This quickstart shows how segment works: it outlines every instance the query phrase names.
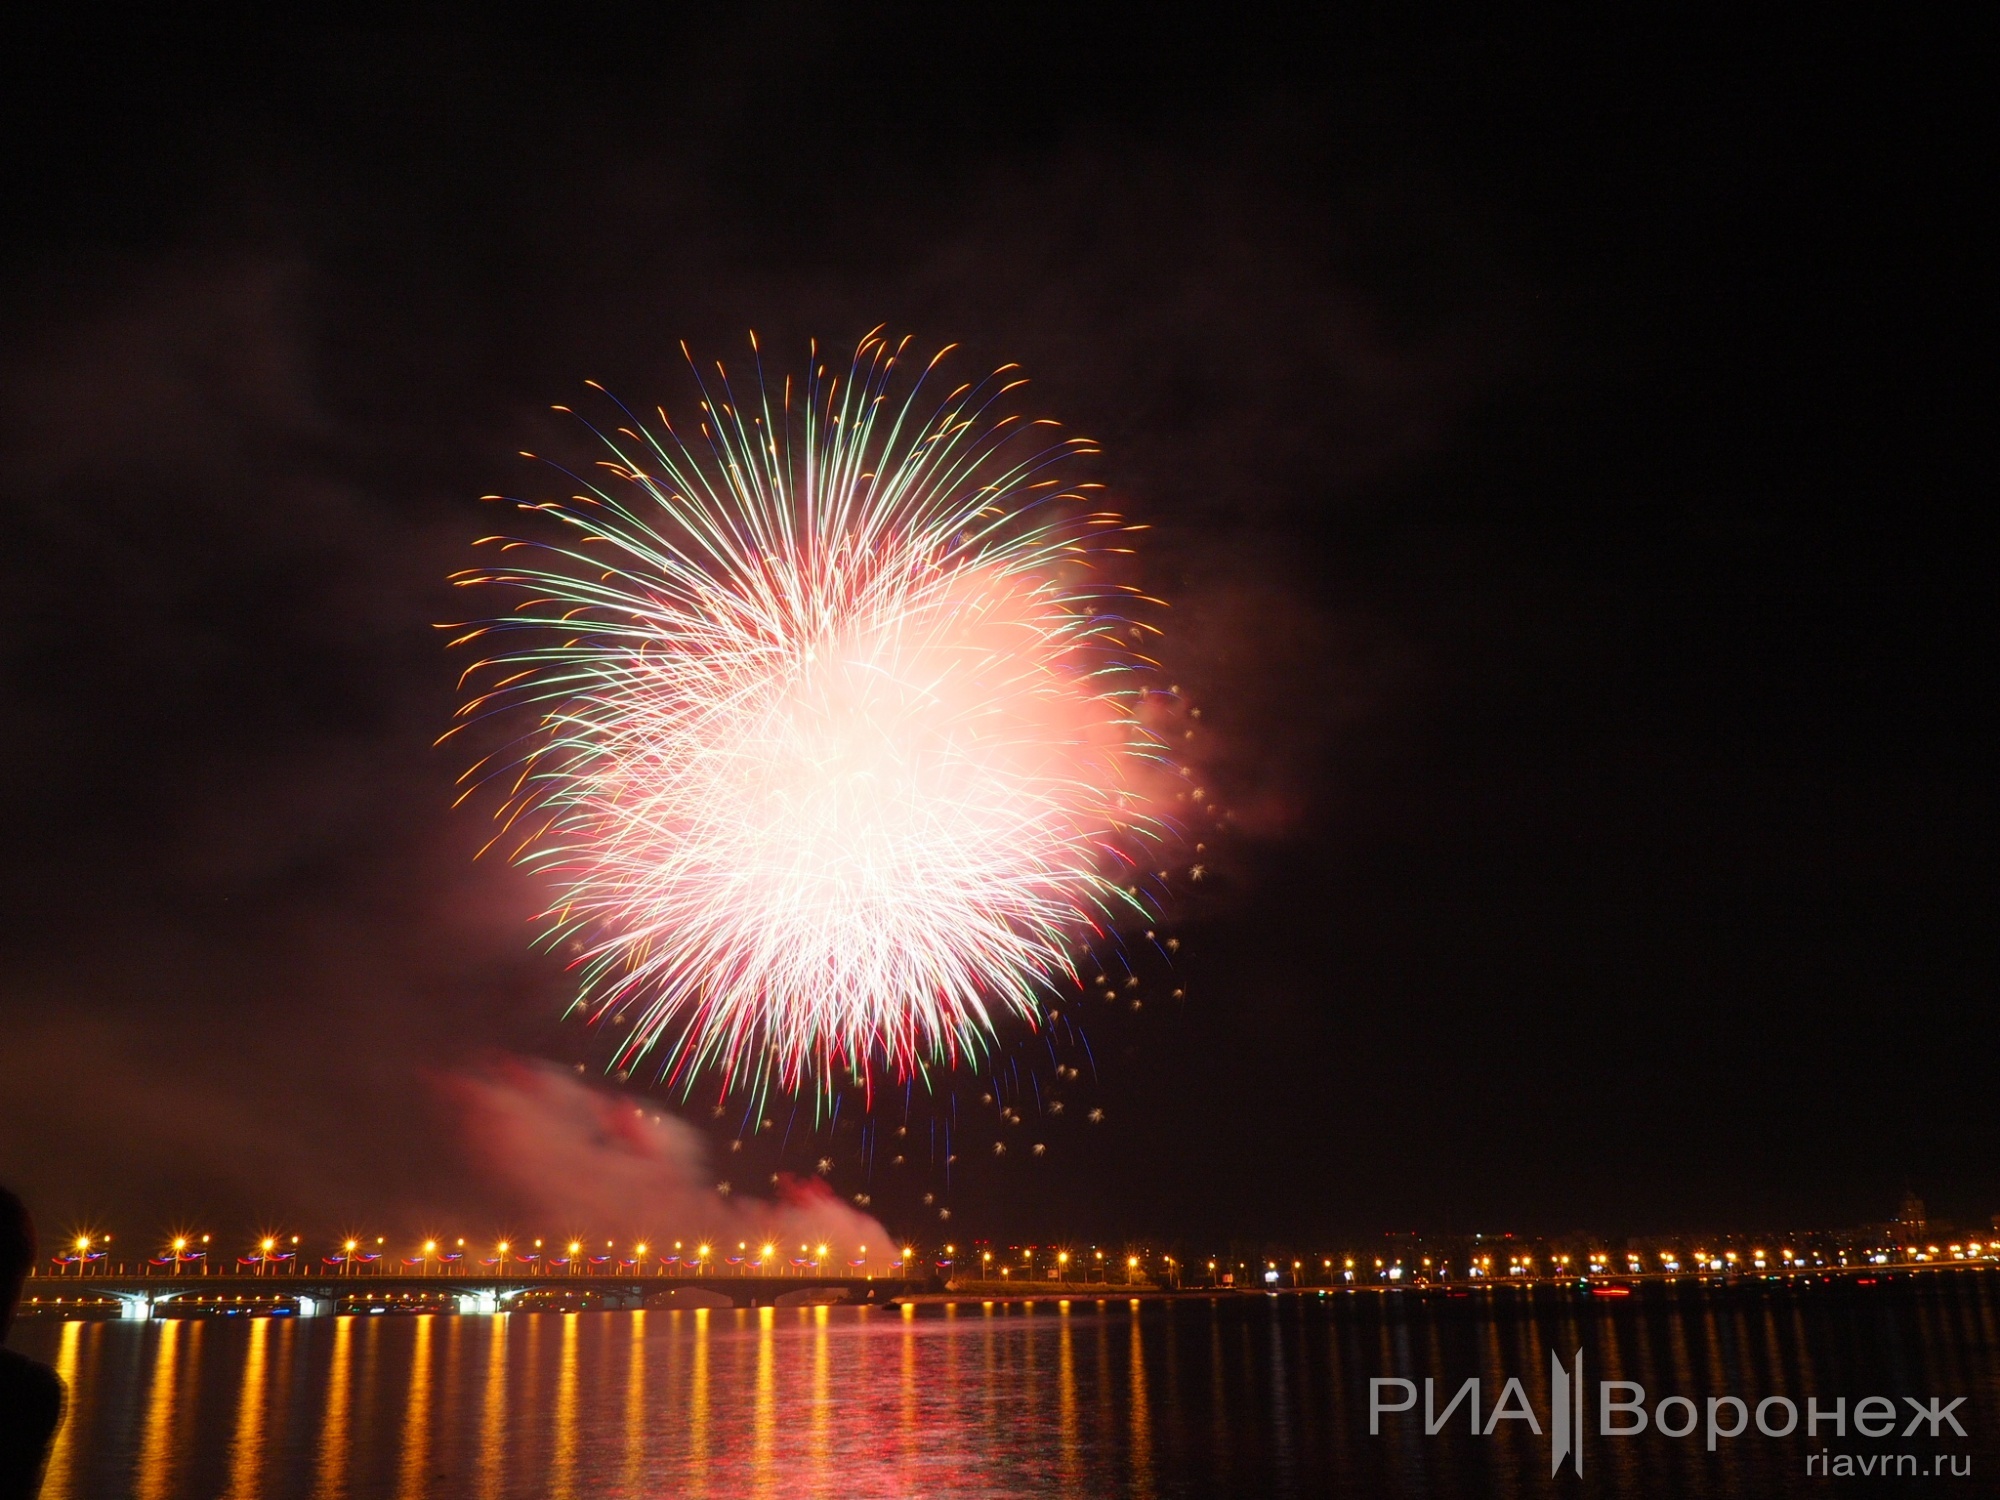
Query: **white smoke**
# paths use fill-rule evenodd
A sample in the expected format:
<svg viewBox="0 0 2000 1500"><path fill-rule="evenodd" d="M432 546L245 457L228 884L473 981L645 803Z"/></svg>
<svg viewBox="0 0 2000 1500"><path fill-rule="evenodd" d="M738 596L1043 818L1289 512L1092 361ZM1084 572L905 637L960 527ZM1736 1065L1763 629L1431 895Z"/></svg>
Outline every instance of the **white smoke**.
<svg viewBox="0 0 2000 1500"><path fill-rule="evenodd" d="M842 1203L820 1181L781 1178L776 1198L760 1198L722 1183L712 1169L703 1135L680 1118L597 1088L552 1064L502 1055L443 1079L446 1095L460 1108L471 1156L534 1223L554 1235L616 1237L621 1245L643 1240L654 1245L707 1242L721 1246L826 1244L835 1263L853 1258L864 1245L871 1263L889 1264L897 1245L881 1222Z"/></svg>

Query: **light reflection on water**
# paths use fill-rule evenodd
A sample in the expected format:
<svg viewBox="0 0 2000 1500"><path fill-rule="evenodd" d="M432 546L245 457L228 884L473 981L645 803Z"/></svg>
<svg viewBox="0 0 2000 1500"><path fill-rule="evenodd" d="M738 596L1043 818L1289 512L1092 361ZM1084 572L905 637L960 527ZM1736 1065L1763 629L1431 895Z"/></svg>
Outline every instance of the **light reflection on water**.
<svg viewBox="0 0 2000 1500"><path fill-rule="evenodd" d="M1991 1277L1966 1273L1861 1289L1666 1288L1611 1306L1548 1290L1462 1298L1195 1299L1171 1305L1106 1301L888 1309L794 1308L162 1320L147 1324L27 1319L13 1344L56 1365L72 1392L71 1417L50 1460L47 1500L95 1500L95 1496L483 1500L523 1497L982 1495L1590 1494L1741 1495L1825 1492L1802 1462L1826 1440L1747 1438L1710 1454L1698 1440L1590 1438L1585 1479L1550 1481L1547 1441L1515 1423L1487 1438L1452 1430L1426 1438L1419 1418L1368 1434L1369 1376L1434 1377L1446 1392L1469 1375L1519 1378L1537 1410L1547 1412L1549 1351L1584 1350L1593 1378L1639 1380L1658 1393L1818 1396L1965 1396L1969 1441L1848 1440L1847 1450L1971 1453L1976 1477L1930 1484L1973 1494L2000 1471L2000 1329Z"/></svg>

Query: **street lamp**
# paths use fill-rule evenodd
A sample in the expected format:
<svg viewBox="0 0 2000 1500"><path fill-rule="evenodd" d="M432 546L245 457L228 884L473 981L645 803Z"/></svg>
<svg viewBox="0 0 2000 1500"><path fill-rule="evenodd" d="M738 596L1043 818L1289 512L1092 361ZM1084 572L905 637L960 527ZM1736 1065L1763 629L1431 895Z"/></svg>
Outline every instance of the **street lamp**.
<svg viewBox="0 0 2000 1500"><path fill-rule="evenodd" d="M1134 1284L1138 1260L1137 1256L1128 1256L1126 1261L1128 1273L1128 1286Z"/></svg>
<svg viewBox="0 0 2000 1500"><path fill-rule="evenodd" d="M497 1244L497 1274L504 1276L506 1261L510 1246L508 1241L503 1240Z"/></svg>
<svg viewBox="0 0 2000 1500"><path fill-rule="evenodd" d="M1058 1253L1057 1258L1059 1284L1066 1279L1066 1268L1069 1258L1068 1252L1064 1251Z"/></svg>
<svg viewBox="0 0 2000 1500"><path fill-rule="evenodd" d="M420 1266L420 1275L426 1276L430 1275L430 1263L437 1250L437 1243L433 1240L426 1240L421 1248L422 1262Z"/></svg>
<svg viewBox="0 0 2000 1500"><path fill-rule="evenodd" d="M260 1254L259 1265L257 1274L261 1277L266 1274L272 1253L275 1247L275 1237L266 1237L260 1241Z"/></svg>
<svg viewBox="0 0 2000 1500"><path fill-rule="evenodd" d="M92 1242L88 1235L79 1235L75 1242L76 1257L79 1278L83 1276L87 1256Z"/></svg>
<svg viewBox="0 0 2000 1500"><path fill-rule="evenodd" d="M568 1274L573 1276L577 1274L577 1262L581 1249L580 1242L572 1241L568 1247Z"/></svg>
<svg viewBox="0 0 2000 1500"><path fill-rule="evenodd" d="M350 1237L344 1243L343 1276L349 1276L353 1275L354 1261L358 1246L358 1241Z"/></svg>

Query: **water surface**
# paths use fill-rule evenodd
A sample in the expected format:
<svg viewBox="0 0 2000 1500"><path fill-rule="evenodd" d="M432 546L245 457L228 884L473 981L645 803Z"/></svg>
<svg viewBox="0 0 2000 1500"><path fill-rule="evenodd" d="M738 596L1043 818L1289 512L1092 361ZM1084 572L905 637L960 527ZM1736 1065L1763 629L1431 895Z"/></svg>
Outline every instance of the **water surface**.
<svg viewBox="0 0 2000 1500"><path fill-rule="evenodd" d="M1413 1293L898 1308L800 1308L161 1319L150 1323L26 1318L11 1344L58 1367L74 1395L44 1493L51 1500L85 1497L419 1497L859 1496L1716 1495L1987 1492L2000 1472L2000 1335L1991 1276L1966 1272L1857 1286L1656 1287L1616 1303L1551 1288L1450 1296ZM1650 1396L1766 1398L1898 1397L1899 1425L1887 1439L1745 1435L1708 1448L1701 1437L1600 1437L1591 1396L1582 1476L1551 1478L1550 1351L1569 1361L1581 1349L1588 1377L1639 1380ZM1434 1379L1440 1407L1466 1377L1482 1377L1486 1417L1511 1376L1537 1421L1504 1420L1475 1437L1462 1419L1429 1436L1420 1410L1388 1417L1370 1434L1370 1378ZM1945 1456L1945 1476L1900 1482L1809 1476L1810 1454ZM1904 1397L1952 1399L1968 1436L1903 1436Z"/></svg>

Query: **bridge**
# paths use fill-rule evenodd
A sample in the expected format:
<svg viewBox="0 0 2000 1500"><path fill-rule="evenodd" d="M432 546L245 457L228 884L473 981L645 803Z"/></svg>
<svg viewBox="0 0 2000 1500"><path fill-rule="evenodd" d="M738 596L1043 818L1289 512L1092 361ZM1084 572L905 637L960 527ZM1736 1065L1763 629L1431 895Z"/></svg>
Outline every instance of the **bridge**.
<svg viewBox="0 0 2000 1500"><path fill-rule="evenodd" d="M125 1319L145 1321L173 1302L204 1312L233 1307L275 1310L281 1305L300 1318L420 1305L474 1315L546 1306L625 1308L751 1307L838 1303L883 1305L899 1297L938 1288L935 1282L919 1278L800 1275L583 1275L510 1273L505 1275L286 1275L29 1277L23 1302L72 1304L117 1302Z"/></svg>

